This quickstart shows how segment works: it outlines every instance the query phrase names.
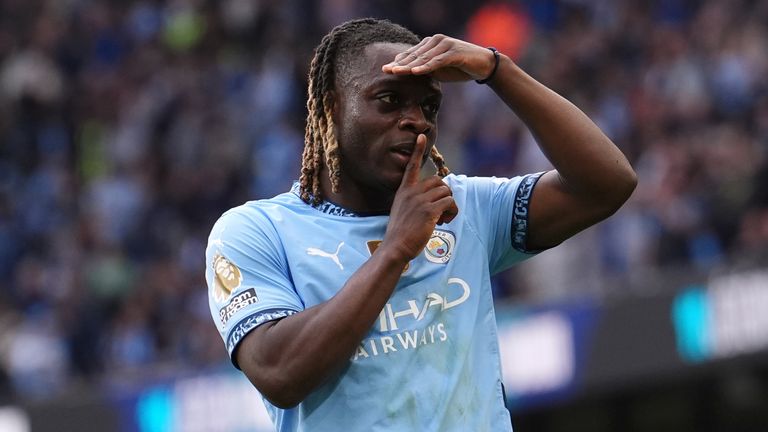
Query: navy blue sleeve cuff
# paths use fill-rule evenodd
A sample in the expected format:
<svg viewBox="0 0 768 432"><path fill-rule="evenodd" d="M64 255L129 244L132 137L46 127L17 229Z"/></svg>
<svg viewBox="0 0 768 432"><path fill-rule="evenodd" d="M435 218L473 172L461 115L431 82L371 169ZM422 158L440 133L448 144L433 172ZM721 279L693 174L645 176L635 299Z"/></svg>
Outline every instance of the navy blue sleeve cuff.
<svg viewBox="0 0 768 432"><path fill-rule="evenodd" d="M298 311L289 309L278 308L274 308L258 312L242 319L237 324L233 326L226 340L226 346L233 364L236 368L240 369L235 358L235 349L242 339L251 331L261 325L268 322L284 318L292 315L298 313Z"/></svg>
<svg viewBox="0 0 768 432"><path fill-rule="evenodd" d="M512 245L515 250L523 253L534 254L540 252L527 249L527 242L529 222L529 211L530 201L534 188L538 181L545 172L526 175L521 181L515 194L512 221L511 223L512 227L511 233Z"/></svg>

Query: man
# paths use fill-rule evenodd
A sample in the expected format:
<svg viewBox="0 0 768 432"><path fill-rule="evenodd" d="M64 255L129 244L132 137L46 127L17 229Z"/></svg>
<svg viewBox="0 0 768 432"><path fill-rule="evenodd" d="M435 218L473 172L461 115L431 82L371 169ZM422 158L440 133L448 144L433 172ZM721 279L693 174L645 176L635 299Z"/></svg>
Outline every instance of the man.
<svg viewBox="0 0 768 432"><path fill-rule="evenodd" d="M307 129L300 182L291 191L266 200L249 202L224 214L212 230L207 251L207 274L211 311L233 361L261 393L279 431L511 431L511 424L504 400L489 276L556 244L615 212L633 191L637 178L624 156L580 110L521 71L506 55L440 34L420 40L411 32L387 21L365 19L348 22L333 29L319 44L310 68ZM449 174L434 145L438 134L436 120L441 98L440 81L485 81L529 127L557 171L507 179L471 178ZM421 180L418 172L428 156L438 168L438 174Z"/></svg>

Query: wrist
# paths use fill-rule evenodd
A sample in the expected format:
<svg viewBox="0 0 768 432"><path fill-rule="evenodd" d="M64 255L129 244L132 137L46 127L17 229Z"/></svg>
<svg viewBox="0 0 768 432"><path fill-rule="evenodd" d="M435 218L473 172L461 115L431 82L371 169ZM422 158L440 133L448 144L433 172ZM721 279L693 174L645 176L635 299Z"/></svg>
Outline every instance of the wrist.
<svg viewBox="0 0 768 432"><path fill-rule="evenodd" d="M382 260L386 265L401 271L406 267L411 260L411 257L398 248L388 243L383 242L373 253L372 256Z"/></svg>
<svg viewBox="0 0 768 432"><path fill-rule="evenodd" d="M484 75L484 78L475 80L478 84L485 84L490 82L495 76L499 66L500 58L500 54L496 48L492 47L487 48L492 55L491 61L490 72Z"/></svg>

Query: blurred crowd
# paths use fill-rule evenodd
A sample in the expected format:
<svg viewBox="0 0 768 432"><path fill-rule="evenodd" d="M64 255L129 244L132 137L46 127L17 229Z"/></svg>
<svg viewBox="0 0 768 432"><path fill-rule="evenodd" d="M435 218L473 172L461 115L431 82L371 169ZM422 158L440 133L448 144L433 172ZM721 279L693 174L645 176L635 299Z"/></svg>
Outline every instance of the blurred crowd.
<svg viewBox="0 0 768 432"><path fill-rule="evenodd" d="M150 378L219 365L227 358L209 314L204 276L204 251L210 227L223 211L240 203L286 191L298 176L303 137L308 62L322 35L339 22L359 16L386 17L403 24L423 36L438 32L501 48L531 74L581 107L624 150L641 179L632 200L612 218L496 280L497 298L553 298L590 292L604 281L666 268L707 270L736 262L765 263L768 235L768 2L755 0L540 0L487 2L423 0L374 1L334 0L0 0L0 400L11 396L44 397L74 384ZM486 86L446 84L438 143L452 171L477 175L511 176L550 168L529 133Z"/></svg>

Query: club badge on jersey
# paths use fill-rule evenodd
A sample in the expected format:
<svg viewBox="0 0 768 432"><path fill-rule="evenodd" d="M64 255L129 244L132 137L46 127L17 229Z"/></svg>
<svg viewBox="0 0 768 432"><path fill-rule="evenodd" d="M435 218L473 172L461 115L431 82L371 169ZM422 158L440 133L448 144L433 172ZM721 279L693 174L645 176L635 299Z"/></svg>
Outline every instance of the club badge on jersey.
<svg viewBox="0 0 768 432"><path fill-rule="evenodd" d="M434 230L424 250L424 254L427 260L433 263L441 264L445 264L449 262L455 246L456 241L455 236L452 232L443 230Z"/></svg>

